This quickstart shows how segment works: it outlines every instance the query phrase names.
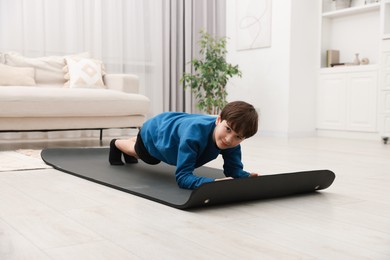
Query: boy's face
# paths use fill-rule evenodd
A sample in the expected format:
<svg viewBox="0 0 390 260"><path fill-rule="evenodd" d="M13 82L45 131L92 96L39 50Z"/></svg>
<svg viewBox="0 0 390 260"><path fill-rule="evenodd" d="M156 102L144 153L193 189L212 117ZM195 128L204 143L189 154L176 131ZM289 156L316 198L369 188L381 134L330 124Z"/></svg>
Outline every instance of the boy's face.
<svg viewBox="0 0 390 260"><path fill-rule="evenodd" d="M221 121L221 119L219 115L216 121L216 127L214 131L214 140L216 144L219 149L225 149L232 148L240 144L245 138L239 134L232 130L228 123L227 124L226 120Z"/></svg>

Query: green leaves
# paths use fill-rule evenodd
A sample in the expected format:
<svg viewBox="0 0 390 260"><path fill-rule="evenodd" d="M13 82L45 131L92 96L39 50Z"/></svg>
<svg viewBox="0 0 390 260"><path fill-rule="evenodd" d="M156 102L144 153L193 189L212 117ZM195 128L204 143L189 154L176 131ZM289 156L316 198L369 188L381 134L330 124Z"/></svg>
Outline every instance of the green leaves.
<svg viewBox="0 0 390 260"><path fill-rule="evenodd" d="M214 38L204 30L200 31L201 37L199 42L201 59L193 59L191 62L193 68L194 74L188 73L184 73L183 77L180 80L180 84L184 83L184 88L190 88L197 100L197 107L204 112L211 114L218 114L223 107L227 104L226 97L227 97L226 86L227 83L230 78L236 75L241 77L242 74L237 65L234 66L226 62L225 56L227 52L226 47L227 37L218 38Z"/></svg>

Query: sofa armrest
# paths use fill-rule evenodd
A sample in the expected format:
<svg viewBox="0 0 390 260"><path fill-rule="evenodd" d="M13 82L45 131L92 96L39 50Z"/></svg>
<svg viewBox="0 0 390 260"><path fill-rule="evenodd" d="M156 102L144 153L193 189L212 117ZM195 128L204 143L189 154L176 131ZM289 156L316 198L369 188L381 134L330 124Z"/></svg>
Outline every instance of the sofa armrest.
<svg viewBox="0 0 390 260"><path fill-rule="evenodd" d="M131 74L106 74L103 79L106 86L109 89L117 90L122 91L128 93L139 93L139 79L137 75Z"/></svg>

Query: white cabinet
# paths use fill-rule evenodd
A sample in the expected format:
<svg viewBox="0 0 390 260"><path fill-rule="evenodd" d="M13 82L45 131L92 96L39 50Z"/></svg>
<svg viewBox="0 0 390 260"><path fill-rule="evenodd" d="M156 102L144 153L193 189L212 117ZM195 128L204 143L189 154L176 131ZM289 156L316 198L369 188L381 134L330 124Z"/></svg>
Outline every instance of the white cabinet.
<svg viewBox="0 0 390 260"><path fill-rule="evenodd" d="M377 109L377 82L378 74L375 70L375 72L348 73L347 78L348 78L347 87L347 98L346 102L347 106L347 115L346 122L348 131L349 130L373 132L377 130L376 125Z"/></svg>
<svg viewBox="0 0 390 260"><path fill-rule="evenodd" d="M376 66L371 66L371 71L364 67L364 70L359 69L350 69L350 71L343 69L323 69L320 75L317 96L317 125L318 129L331 130L341 130L367 132L372 132L376 131L377 99L377 91L378 79Z"/></svg>
<svg viewBox="0 0 390 260"><path fill-rule="evenodd" d="M346 89L346 78L345 74L337 74L321 75L320 78L319 85L317 93L317 125L319 129L331 129L340 130L345 128L346 116L346 106L345 101L347 98Z"/></svg>

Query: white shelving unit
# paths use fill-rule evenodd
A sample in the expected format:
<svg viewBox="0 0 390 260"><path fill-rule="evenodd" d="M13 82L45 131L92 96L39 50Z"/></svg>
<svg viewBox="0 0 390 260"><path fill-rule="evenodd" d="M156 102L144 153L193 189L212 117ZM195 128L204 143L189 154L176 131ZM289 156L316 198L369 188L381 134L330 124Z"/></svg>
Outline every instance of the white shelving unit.
<svg viewBox="0 0 390 260"><path fill-rule="evenodd" d="M337 10L327 9L321 10L320 20L321 39L320 43L321 61L318 79L317 98L318 102L317 111L317 127L319 131L334 131L345 134L352 131L363 135L378 133L378 92L379 73L381 66L381 41L383 33L381 15L383 3L374 3L365 5L363 1L359 1L356 6ZM369 58L369 65L326 67L326 50L340 50L340 63L352 63L355 58L357 52L360 59ZM323 3L327 2L329 7L330 0L323 0Z"/></svg>
<svg viewBox="0 0 390 260"><path fill-rule="evenodd" d="M351 72L361 72L377 70L379 69L379 66L376 64L369 64L369 65L349 66L342 66L330 67L322 68L320 69L320 73L321 75L326 74L338 73Z"/></svg>
<svg viewBox="0 0 390 260"><path fill-rule="evenodd" d="M371 64L379 64L380 60L379 55L380 42L381 36L380 3L376 3L335 10L322 12L321 17L321 68L326 67L326 50L340 50L340 63L352 63L355 57L355 53L359 53L359 58L368 58Z"/></svg>
<svg viewBox="0 0 390 260"><path fill-rule="evenodd" d="M384 142L387 143L388 139L390 136L390 39L382 39L382 61L380 65L379 98L379 114L378 118L379 124L379 132L382 137Z"/></svg>
<svg viewBox="0 0 390 260"><path fill-rule="evenodd" d="M379 132L383 139L384 143L387 143L390 136L390 0L382 0L381 5L381 31L382 35L381 46L381 54L379 85L379 111L378 116L379 128Z"/></svg>

